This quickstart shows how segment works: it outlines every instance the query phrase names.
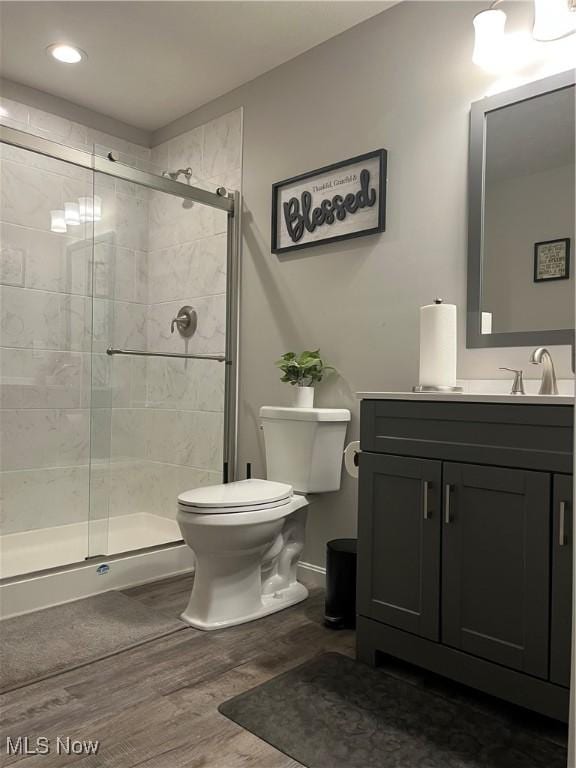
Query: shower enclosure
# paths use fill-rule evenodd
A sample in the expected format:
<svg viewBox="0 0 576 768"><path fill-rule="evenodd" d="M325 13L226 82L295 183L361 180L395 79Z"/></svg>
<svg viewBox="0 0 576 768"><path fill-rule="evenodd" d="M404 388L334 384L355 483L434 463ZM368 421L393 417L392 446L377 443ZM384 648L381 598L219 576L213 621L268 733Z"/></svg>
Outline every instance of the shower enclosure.
<svg viewBox="0 0 576 768"><path fill-rule="evenodd" d="M1 231L0 312L0 583L86 562L106 569L113 558L131 552L173 545L181 539L176 519L176 497L183 490L235 478L236 434L239 194L219 187L212 191L194 185L190 173L177 182L171 173L151 172L122 163L114 156L84 152L10 127L0 126Z"/></svg>

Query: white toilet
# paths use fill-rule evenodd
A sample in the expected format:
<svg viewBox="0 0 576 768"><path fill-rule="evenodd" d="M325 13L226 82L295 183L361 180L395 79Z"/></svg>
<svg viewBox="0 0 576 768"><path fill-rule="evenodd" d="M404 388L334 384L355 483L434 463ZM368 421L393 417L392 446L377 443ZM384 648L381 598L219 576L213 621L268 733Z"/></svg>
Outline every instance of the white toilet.
<svg viewBox="0 0 576 768"><path fill-rule="evenodd" d="M268 480L252 479L195 489L178 496L178 522L184 539L195 555L196 564L194 585L189 603L181 618L195 628L209 630L222 628L250 621L288 607L307 598L308 591L296 578L297 565L304 543L308 499L303 494L335 491L340 488L343 447L350 411L341 409L261 407L260 416L264 432Z"/></svg>

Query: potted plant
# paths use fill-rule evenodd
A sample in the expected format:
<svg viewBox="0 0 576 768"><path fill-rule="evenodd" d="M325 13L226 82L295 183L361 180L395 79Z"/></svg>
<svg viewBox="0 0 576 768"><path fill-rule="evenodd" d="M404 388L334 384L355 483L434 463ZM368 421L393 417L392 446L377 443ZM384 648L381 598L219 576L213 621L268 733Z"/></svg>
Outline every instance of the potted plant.
<svg viewBox="0 0 576 768"><path fill-rule="evenodd" d="M286 352L276 363L283 374L281 381L289 383L296 387L294 407L312 408L314 404L314 385L320 382L326 374L335 369L325 364L318 349L314 351L304 351L298 355L293 352Z"/></svg>

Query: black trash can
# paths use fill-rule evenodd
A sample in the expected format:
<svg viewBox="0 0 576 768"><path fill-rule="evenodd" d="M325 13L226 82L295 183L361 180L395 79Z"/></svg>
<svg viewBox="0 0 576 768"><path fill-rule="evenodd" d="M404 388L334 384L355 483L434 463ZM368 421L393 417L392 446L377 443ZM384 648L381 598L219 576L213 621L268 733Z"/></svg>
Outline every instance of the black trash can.
<svg viewBox="0 0 576 768"><path fill-rule="evenodd" d="M327 543L326 570L326 592L324 621L326 626L335 629L355 627L356 619L356 576L357 554L357 539L335 539Z"/></svg>

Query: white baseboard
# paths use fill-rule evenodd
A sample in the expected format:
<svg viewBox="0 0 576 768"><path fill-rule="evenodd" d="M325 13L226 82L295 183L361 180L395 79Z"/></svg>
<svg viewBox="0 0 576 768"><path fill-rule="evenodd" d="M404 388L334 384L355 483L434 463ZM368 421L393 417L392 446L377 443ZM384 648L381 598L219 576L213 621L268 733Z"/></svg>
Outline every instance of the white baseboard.
<svg viewBox="0 0 576 768"><path fill-rule="evenodd" d="M325 588L326 584L326 568L304 562L299 562L298 567L298 575L306 585L317 587Z"/></svg>

